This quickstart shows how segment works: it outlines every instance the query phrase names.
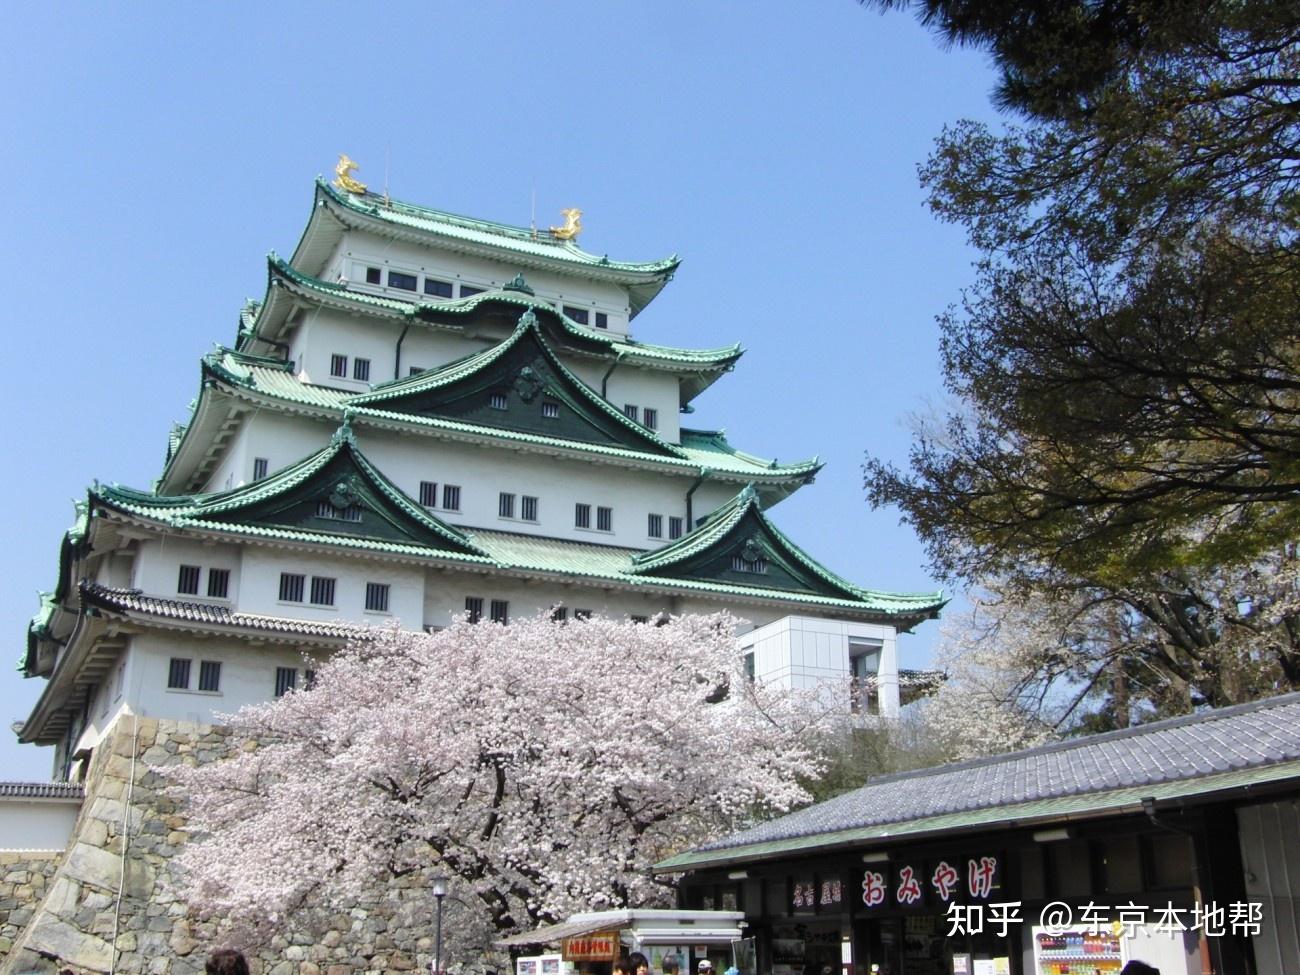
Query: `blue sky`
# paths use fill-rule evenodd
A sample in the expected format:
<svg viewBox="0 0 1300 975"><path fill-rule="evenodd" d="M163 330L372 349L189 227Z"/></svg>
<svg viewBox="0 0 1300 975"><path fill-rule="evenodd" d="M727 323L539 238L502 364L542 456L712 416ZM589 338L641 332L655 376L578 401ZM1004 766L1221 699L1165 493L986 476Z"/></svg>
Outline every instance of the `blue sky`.
<svg viewBox="0 0 1300 975"><path fill-rule="evenodd" d="M862 496L863 452L905 461L908 416L941 399L935 314L959 297L973 258L958 229L939 224L926 210L914 171L943 125L963 117L992 119L988 63L977 53L945 50L907 15L880 15L849 0L754 0L737 3L479 2L469 4L17 4L6 9L7 57L0 61L8 227L0 242L8 283L3 320L12 370L4 387L12 473L0 482L7 522L0 568L0 623L8 662L19 659L38 590L53 587L59 541L93 478L147 488L161 467L168 428L197 391L199 357L215 342L231 343L242 299L263 295L267 251L290 254L309 213L313 178L345 151L362 166L359 177L403 200L526 226L535 186L539 224L558 221L561 207L583 208L583 248L629 261L681 254L678 277L633 326L643 340L708 348L740 340L748 350L734 371L697 401L696 426L721 426L741 449L787 460L819 454L828 464L816 483L774 510L775 520L817 558L860 584L897 591L934 589L920 545L893 511L870 512ZM0 779L49 777L48 751L16 746L7 728L0 737ZM5 724L28 715L42 682L21 680L6 664L0 679L0 712ZM931 622L902 642L903 666L923 665L939 627Z"/></svg>

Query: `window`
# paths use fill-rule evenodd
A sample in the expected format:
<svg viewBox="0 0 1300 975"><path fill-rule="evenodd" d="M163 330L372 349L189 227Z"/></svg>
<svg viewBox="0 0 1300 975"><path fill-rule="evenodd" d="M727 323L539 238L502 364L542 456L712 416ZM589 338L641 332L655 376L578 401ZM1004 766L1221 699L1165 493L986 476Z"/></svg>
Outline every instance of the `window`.
<svg viewBox="0 0 1300 975"><path fill-rule="evenodd" d="M260 457L254 459L253 468L253 480L256 481L266 478L269 470L269 459Z"/></svg>
<svg viewBox="0 0 1300 975"><path fill-rule="evenodd" d="M321 606L333 606L335 599L335 585L336 581L334 578L313 576L311 580L311 604Z"/></svg>
<svg viewBox="0 0 1300 975"><path fill-rule="evenodd" d="M167 688L174 689L188 689L191 665L191 660L182 658L170 658Z"/></svg>
<svg viewBox="0 0 1300 975"><path fill-rule="evenodd" d="M756 680L755 661L755 654L752 650L745 653L743 659L743 663L744 675L748 682L752 683Z"/></svg>
<svg viewBox="0 0 1300 975"><path fill-rule="evenodd" d="M325 519L358 522L362 521L362 508L355 504L341 509L337 508L327 500L318 500L316 510L316 516Z"/></svg>
<svg viewBox="0 0 1300 975"><path fill-rule="evenodd" d="M639 615L630 615L630 621L634 624L648 624L649 620L649 616Z"/></svg>
<svg viewBox="0 0 1300 975"><path fill-rule="evenodd" d="M450 511L460 511L460 487L452 485L444 485L443 490L443 509Z"/></svg>
<svg viewBox="0 0 1300 975"><path fill-rule="evenodd" d="M317 672L313 669L306 669L304 672L304 690L312 690L316 684Z"/></svg>
<svg viewBox="0 0 1300 975"><path fill-rule="evenodd" d="M390 287L413 292L417 290L417 277L411 274L390 270L388 273L388 285Z"/></svg>
<svg viewBox="0 0 1300 975"><path fill-rule="evenodd" d="M419 485L419 502L422 506L432 508L437 507L437 501L438 495L436 482L421 481Z"/></svg>
<svg viewBox="0 0 1300 975"><path fill-rule="evenodd" d="M182 564L179 568L177 591L182 594L198 594L201 568L200 566Z"/></svg>
<svg viewBox="0 0 1300 975"><path fill-rule="evenodd" d="M381 269L377 267L367 267L365 275L366 284L380 285L382 281L381 274Z"/></svg>
<svg viewBox="0 0 1300 975"><path fill-rule="evenodd" d="M623 411L627 417L635 422L639 420L639 409L637 405L631 404L624 404Z"/></svg>
<svg viewBox="0 0 1300 975"><path fill-rule="evenodd" d="M505 411L508 407L508 399L506 394L497 392L490 395L489 404L492 409Z"/></svg>
<svg viewBox="0 0 1300 975"><path fill-rule="evenodd" d="M642 422L645 427L652 430L657 430L657 409L647 407L642 410Z"/></svg>
<svg viewBox="0 0 1300 975"><path fill-rule="evenodd" d="M358 357L353 360L353 376L354 380L363 381L369 381L370 375L370 360L365 358Z"/></svg>
<svg viewBox="0 0 1300 975"><path fill-rule="evenodd" d="M573 612L573 616L575 620L588 620L593 616L593 611L589 609L577 609L575 608Z"/></svg>
<svg viewBox="0 0 1300 975"><path fill-rule="evenodd" d="M575 506L575 527L580 528L590 528L591 520L591 504L577 503Z"/></svg>
<svg viewBox="0 0 1300 975"><path fill-rule="evenodd" d="M492 622L503 624L508 624L508 601L502 600L492 600L490 604L490 617Z"/></svg>
<svg viewBox="0 0 1300 975"><path fill-rule="evenodd" d="M683 536L683 518L678 516L669 516L668 522L669 536L670 539L677 539Z"/></svg>
<svg viewBox="0 0 1300 975"><path fill-rule="evenodd" d="M408 369L408 376L414 376L426 371L424 367L416 366L410 366Z"/></svg>
<svg viewBox="0 0 1300 975"><path fill-rule="evenodd" d="M557 606L552 609L550 618L552 622L561 623L567 622L568 616L568 608L561 606Z"/></svg>
<svg viewBox="0 0 1300 975"><path fill-rule="evenodd" d="M348 378L348 359L346 355L336 354L331 356L331 362L330 375L334 377Z"/></svg>
<svg viewBox="0 0 1300 975"><path fill-rule="evenodd" d="M477 623L482 619L483 609L483 599L480 597L467 597L465 601L465 609L469 623Z"/></svg>
<svg viewBox="0 0 1300 975"><path fill-rule="evenodd" d="M541 410L543 418L550 419L557 419L559 416L559 403L551 401L543 401Z"/></svg>
<svg viewBox="0 0 1300 975"><path fill-rule="evenodd" d="M366 584L365 601L365 610L373 612L388 612L390 588L389 584L369 582Z"/></svg>
<svg viewBox="0 0 1300 975"><path fill-rule="evenodd" d="M305 578L304 574L286 573L280 575L279 600L283 602L293 602L302 603L304 594Z"/></svg>
<svg viewBox="0 0 1300 975"><path fill-rule="evenodd" d="M585 325L589 324L589 315L588 310L571 306L564 305L563 308L563 314L575 322Z"/></svg>
<svg viewBox="0 0 1300 975"><path fill-rule="evenodd" d="M534 522L538 521L538 498L534 496L525 496L521 497L521 520L529 522Z"/></svg>
<svg viewBox="0 0 1300 975"><path fill-rule="evenodd" d="M228 598L230 570L226 569L210 568L208 574L207 596L214 598Z"/></svg>
<svg viewBox="0 0 1300 975"><path fill-rule="evenodd" d="M612 531L612 508L608 507L597 507L597 530L607 532Z"/></svg>
<svg viewBox="0 0 1300 975"><path fill-rule="evenodd" d="M451 283L426 277L424 281L424 293L428 295L444 298L452 298L453 292ZM415 290L413 278L411 290Z"/></svg>
<svg viewBox="0 0 1300 975"><path fill-rule="evenodd" d="M662 538L663 534L663 516L659 514L649 514L647 532L648 536L652 538Z"/></svg>
<svg viewBox="0 0 1300 975"><path fill-rule="evenodd" d="M768 568L768 564L765 558L759 557L752 559L748 559L739 553L732 556L732 567L733 571L756 574L765 574Z"/></svg>
<svg viewBox="0 0 1300 975"><path fill-rule="evenodd" d="M297 668L277 667L275 677L275 687L274 696L278 698L295 689L297 682Z"/></svg>
<svg viewBox="0 0 1300 975"><path fill-rule="evenodd" d="M512 493L503 492L499 494L499 502L498 511L499 517L506 518L514 518L516 496Z"/></svg>
<svg viewBox="0 0 1300 975"><path fill-rule="evenodd" d="M222 665L220 661L209 661L205 660L200 663L198 690L208 692L218 692L220 688L220 678Z"/></svg>
<svg viewBox="0 0 1300 975"><path fill-rule="evenodd" d="M595 327L599 329L608 329L608 315L603 312L595 312Z"/></svg>
<svg viewBox="0 0 1300 975"><path fill-rule="evenodd" d="M484 289L463 284L461 284L459 288L459 294L461 298L463 298L482 293Z"/></svg>

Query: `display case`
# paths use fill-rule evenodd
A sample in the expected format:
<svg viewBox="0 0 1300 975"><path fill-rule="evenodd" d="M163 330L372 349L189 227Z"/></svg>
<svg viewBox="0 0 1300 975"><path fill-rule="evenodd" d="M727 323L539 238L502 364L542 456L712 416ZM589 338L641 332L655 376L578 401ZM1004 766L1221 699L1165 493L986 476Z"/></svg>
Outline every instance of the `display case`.
<svg viewBox="0 0 1300 975"><path fill-rule="evenodd" d="M1118 975L1127 960L1126 947L1119 934L1107 929L1096 931L1090 928L1079 928L1059 932L1035 926L1033 930L1034 964L1034 975Z"/></svg>

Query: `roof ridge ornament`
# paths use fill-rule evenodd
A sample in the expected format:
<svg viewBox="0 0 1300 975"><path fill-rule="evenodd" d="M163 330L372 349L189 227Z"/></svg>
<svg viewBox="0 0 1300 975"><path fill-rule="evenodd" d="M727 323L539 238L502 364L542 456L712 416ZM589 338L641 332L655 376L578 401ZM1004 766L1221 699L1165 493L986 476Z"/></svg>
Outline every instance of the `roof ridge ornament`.
<svg viewBox="0 0 1300 975"><path fill-rule="evenodd" d="M581 222L582 210L577 208L567 208L560 211L565 220L564 226L549 228L551 235L558 239L567 241L576 239L583 229Z"/></svg>
<svg viewBox="0 0 1300 975"><path fill-rule="evenodd" d="M339 189L349 193L362 194L367 193L367 186L353 177L351 173L359 169L358 165L345 153L340 153L338 162L335 168L335 177L333 184Z"/></svg>
<svg viewBox="0 0 1300 975"><path fill-rule="evenodd" d="M532 307L528 307L520 317L517 324L517 328L526 330L531 329L537 326L538 320Z"/></svg>
<svg viewBox="0 0 1300 975"><path fill-rule="evenodd" d="M340 446L344 444L355 447L356 443L355 435L351 425L358 412L349 408L344 410L341 424L331 438L331 446Z"/></svg>
<svg viewBox="0 0 1300 975"><path fill-rule="evenodd" d="M520 292L531 296L535 295L534 289L528 285L521 270L512 280L502 285L502 290Z"/></svg>

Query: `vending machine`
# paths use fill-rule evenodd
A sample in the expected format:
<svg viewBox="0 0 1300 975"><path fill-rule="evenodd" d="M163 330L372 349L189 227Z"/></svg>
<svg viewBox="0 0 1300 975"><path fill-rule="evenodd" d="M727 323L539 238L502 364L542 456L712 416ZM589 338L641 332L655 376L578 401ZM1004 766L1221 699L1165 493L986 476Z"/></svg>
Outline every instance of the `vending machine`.
<svg viewBox="0 0 1300 975"><path fill-rule="evenodd" d="M1117 975L1128 960L1126 946L1118 933L1106 928L1095 931L1088 926L1059 932L1036 926L1032 928L1034 952L1034 975Z"/></svg>

